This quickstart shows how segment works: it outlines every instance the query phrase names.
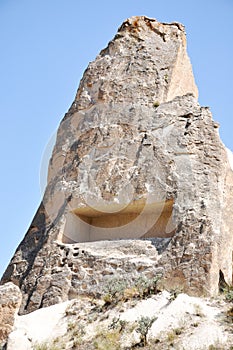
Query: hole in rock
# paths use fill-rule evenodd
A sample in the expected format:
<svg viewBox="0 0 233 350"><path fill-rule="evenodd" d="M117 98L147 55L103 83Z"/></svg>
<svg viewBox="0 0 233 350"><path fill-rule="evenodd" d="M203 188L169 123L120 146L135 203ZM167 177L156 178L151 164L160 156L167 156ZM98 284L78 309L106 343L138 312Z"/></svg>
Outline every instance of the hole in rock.
<svg viewBox="0 0 233 350"><path fill-rule="evenodd" d="M122 210L120 210L122 207L117 204L112 206L93 208L88 206L75 209L68 213L66 218L66 222L63 233L62 242L65 243L87 242L105 240L128 239L144 239L157 238L155 237L166 238L173 237L175 233L175 226L172 222L172 215L174 200L170 199L162 202L145 203L145 200L140 200L134 201Z"/></svg>
<svg viewBox="0 0 233 350"><path fill-rule="evenodd" d="M225 279L224 272L223 274L222 270L219 270L219 291L222 292L227 288L229 287Z"/></svg>

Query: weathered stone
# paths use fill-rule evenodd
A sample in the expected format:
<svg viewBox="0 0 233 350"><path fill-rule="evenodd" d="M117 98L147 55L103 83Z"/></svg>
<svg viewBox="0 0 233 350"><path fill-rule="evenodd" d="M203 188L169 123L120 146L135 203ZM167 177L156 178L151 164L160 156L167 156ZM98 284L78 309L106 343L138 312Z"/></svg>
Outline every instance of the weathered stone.
<svg viewBox="0 0 233 350"><path fill-rule="evenodd" d="M125 21L119 29L117 34L113 40L109 43L106 49L102 50L96 60L89 65L82 80L75 99L71 109L72 113L77 110L83 110L89 108L97 103L134 103L147 106L151 106L156 100L160 103L171 100L175 97L184 95L187 93L193 93L197 98L198 92L194 80L191 65L186 50L186 38L184 28L181 24L177 23L168 24L164 23L160 23L153 19L145 17L132 17Z"/></svg>
<svg viewBox="0 0 233 350"><path fill-rule="evenodd" d="M13 283L9 282L0 287L0 345L3 345L6 341L9 334L12 330L14 323L15 317L20 307L22 297L19 288L15 285Z"/></svg>
<svg viewBox="0 0 233 350"><path fill-rule="evenodd" d="M124 22L116 36L88 67L81 81L75 100L60 125L49 168L48 183L42 203L25 238L18 248L1 281L17 281L23 294L21 314L85 294L101 295L102 286L113 276L122 276L132 282L141 274L152 277L162 273L161 287L171 288L178 287L192 294L214 294L218 292L219 274L230 284L232 279L232 261L233 239L231 232L233 205L233 174L227 152L219 137L217 127L208 108L200 106L197 101L197 91L187 53L184 27L178 23L164 24L145 17L134 17Z"/></svg>
<svg viewBox="0 0 233 350"><path fill-rule="evenodd" d="M65 311L69 303L63 303L46 308L38 310L27 315L20 316L16 317L14 326L14 330L10 333L9 338L7 344L7 350L32 350L36 348L36 344L44 344L48 345L50 341L63 336L67 331L67 318L65 318L66 313Z"/></svg>
<svg viewBox="0 0 233 350"><path fill-rule="evenodd" d="M139 348L142 343L142 334L145 335L151 349L162 350L172 347L176 349L195 350L215 348L216 349L231 349L233 342L233 336L231 326L224 317L219 316L225 314L230 305L223 301L203 298L191 297L181 293L175 298L174 294L164 291L155 295L151 295L141 301L137 298L122 300L119 304L115 303L108 308L103 300L91 298L80 298L70 301L38 310L26 315L18 316L16 320L14 330L9 336L6 350L31 350L36 348L93 350L97 348L104 349L122 349Z"/></svg>

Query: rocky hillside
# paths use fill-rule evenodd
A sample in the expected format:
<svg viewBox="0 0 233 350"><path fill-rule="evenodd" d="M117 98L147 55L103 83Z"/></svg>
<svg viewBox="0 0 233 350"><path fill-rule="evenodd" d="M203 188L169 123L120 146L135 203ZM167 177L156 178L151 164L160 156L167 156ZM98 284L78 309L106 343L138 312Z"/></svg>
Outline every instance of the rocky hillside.
<svg viewBox="0 0 233 350"><path fill-rule="evenodd" d="M85 296L38 310L23 316L16 316L13 332L10 333L6 350L95 350L116 350L121 349L130 350L142 348L146 350L153 349L163 350L167 349L182 350L233 350L233 342L232 324L233 320L233 290L229 290L217 298L204 298L192 297L182 293L178 290L166 291L160 291L159 280L151 280L141 275L133 285L126 280L114 277L105 288L105 293L102 298L92 298Z"/></svg>

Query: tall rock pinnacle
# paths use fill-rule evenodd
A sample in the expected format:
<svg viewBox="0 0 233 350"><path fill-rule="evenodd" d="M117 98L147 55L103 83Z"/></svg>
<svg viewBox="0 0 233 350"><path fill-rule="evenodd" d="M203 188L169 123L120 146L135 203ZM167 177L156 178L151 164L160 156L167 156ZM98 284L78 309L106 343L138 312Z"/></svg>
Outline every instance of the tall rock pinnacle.
<svg viewBox="0 0 233 350"><path fill-rule="evenodd" d="M79 110L89 108L94 104L99 103L139 103L142 105L151 106L154 101L165 102L171 100L175 97L184 95L188 93L193 93L196 98L199 95L195 84L191 66L186 50L186 38L183 26L177 23L169 24L164 24L160 23L155 20L144 17L132 17L123 23L114 39L109 43L106 49L102 50L94 62L90 64L84 75L77 93L73 107Z"/></svg>
<svg viewBox="0 0 233 350"><path fill-rule="evenodd" d="M218 135L218 126L213 120L208 108L200 106L197 101L198 94L186 48L186 38L184 28L180 23L165 24L146 17L132 17L123 23L115 37L88 67L83 76L74 101L58 128L57 138L49 166L47 186L42 203L25 237L19 246L3 276L1 283L11 281L19 286L23 295L21 313L26 313L36 309L70 299L82 294L100 295L104 285L112 275L118 274L132 280L142 273L150 277L162 275L161 285L166 289L177 287L191 294L217 294L221 280L230 283L232 279L232 260L233 240L231 232L233 208L233 175L227 152Z"/></svg>

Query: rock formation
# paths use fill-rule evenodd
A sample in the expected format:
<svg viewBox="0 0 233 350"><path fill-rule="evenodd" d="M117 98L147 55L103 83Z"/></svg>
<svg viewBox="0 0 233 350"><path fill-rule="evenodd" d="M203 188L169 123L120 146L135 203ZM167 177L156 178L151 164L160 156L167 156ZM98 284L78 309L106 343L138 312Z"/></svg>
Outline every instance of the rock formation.
<svg viewBox="0 0 233 350"><path fill-rule="evenodd" d="M22 297L19 288L12 283L6 283L6 284L0 287L0 346L4 343L8 336L11 331L12 331L15 319L15 317L19 310L21 302Z"/></svg>
<svg viewBox="0 0 233 350"><path fill-rule="evenodd" d="M123 23L115 37L88 67L81 81L75 100L59 126L56 142L49 165L48 182L42 203L25 237L18 248L3 276L1 283L12 281L20 287L23 295L21 314L74 298L80 294L100 296L104 286L112 276L122 276L132 281L141 275L151 278L158 275L162 276L161 287L170 289L178 286L185 292L197 295L218 293L219 283L232 283L232 261L233 239L231 230L233 207L233 174L226 149L219 138L218 125L213 121L209 108L200 106L197 101L198 95L186 49L185 27L177 23L165 24L146 17L132 17Z"/></svg>
<svg viewBox="0 0 233 350"><path fill-rule="evenodd" d="M131 299L123 300L111 307L107 307L103 300L90 298L78 298L37 310L26 315L18 316L15 322L14 330L9 336L7 344L7 350L29 350L42 349L65 350L88 350L104 349L117 350L140 349L149 350L153 349L160 350L171 349L194 350L208 350L212 349L221 350L232 350L233 340L232 328L230 322L231 317L226 315L230 305L226 301L204 298L192 297L182 293L176 297L171 293L164 291L154 295L150 295L142 300L133 297L131 288ZM146 329L146 324L152 324ZM148 346L143 343L147 342Z"/></svg>

